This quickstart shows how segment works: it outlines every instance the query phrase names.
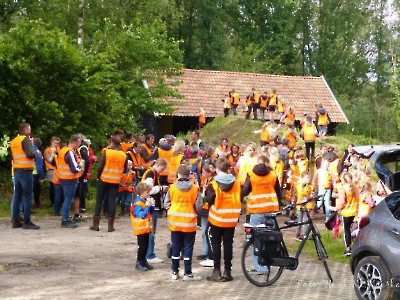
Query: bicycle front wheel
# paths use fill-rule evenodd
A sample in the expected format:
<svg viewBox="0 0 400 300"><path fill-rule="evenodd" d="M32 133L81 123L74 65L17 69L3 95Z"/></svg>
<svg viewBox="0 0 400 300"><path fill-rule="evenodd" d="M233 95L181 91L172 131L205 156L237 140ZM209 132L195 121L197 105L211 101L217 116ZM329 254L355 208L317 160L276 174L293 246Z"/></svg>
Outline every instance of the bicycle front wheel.
<svg viewBox="0 0 400 300"><path fill-rule="evenodd" d="M330 282L334 282L333 281L327 262L327 257L328 257L324 246L323 245L320 235L318 233L314 235L314 241L317 253L319 257L323 264Z"/></svg>
<svg viewBox="0 0 400 300"><path fill-rule="evenodd" d="M257 270L254 265L254 261L257 261L257 257L253 255L253 241L251 240L245 244L242 254L241 261L242 266L242 270L247 280L251 283L259 287L269 286L276 282L282 273L284 267L274 266L257 266Z"/></svg>

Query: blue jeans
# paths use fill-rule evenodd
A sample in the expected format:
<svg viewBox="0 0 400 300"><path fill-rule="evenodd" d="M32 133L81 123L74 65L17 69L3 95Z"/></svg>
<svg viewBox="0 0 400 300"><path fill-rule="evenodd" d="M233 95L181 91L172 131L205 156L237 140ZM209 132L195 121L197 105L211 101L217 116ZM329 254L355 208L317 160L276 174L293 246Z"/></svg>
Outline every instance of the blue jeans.
<svg viewBox="0 0 400 300"><path fill-rule="evenodd" d="M60 184L61 187L64 195L64 202L62 208L62 221L69 221L70 211L72 203L74 199L75 193L77 187L77 183L74 183L70 184Z"/></svg>
<svg viewBox="0 0 400 300"><path fill-rule="evenodd" d="M11 217L14 221L15 217L14 219L13 208L13 204L15 200L15 181L14 177L12 177L13 187L13 196L11 204ZM21 215L22 217L23 205L23 201L21 201L18 214L17 219L19 219Z"/></svg>
<svg viewBox="0 0 400 300"><path fill-rule="evenodd" d="M54 215L58 216L60 215L60 211L63 198L63 192L62 188L60 184L53 184L54 196Z"/></svg>
<svg viewBox="0 0 400 300"><path fill-rule="evenodd" d="M323 201L325 209L325 217L328 218L330 213L330 209L329 208L331 204L330 200L331 196L331 189L327 190L322 188L319 188L318 191L318 195L325 195L323 199L324 200L318 200L317 202L317 206L319 209L322 205L322 201Z"/></svg>
<svg viewBox="0 0 400 300"><path fill-rule="evenodd" d="M133 195L131 192L127 191L123 191L118 193L118 202L120 202L121 208L121 212L129 212L130 210Z"/></svg>
<svg viewBox="0 0 400 300"><path fill-rule="evenodd" d="M183 247L184 267L184 273L188 275L192 274L192 270L191 265L196 232L191 232L171 231L172 259L172 263L171 268L173 272L179 272L179 268L180 254Z"/></svg>
<svg viewBox="0 0 400 300"><path fill-rule="evenodd" d="M201 254L204 255L208 255L209 250L206 233L208 222L208 217L206 216L201 216L201 221L202 239L202 250Z"/></svg>
<svg viewBox="0 0 400 300"><path fill-rule="evenodd" d="M31 213L32 200L33 196L33 182L32 171L14 169L14 191L12 207L12 216L15 216L14 222L18 223L19 221L18 216L20 216L20 209L22 202L24 207L24 223L28 225L31 221L30 217Z"/></svg>
<svg viewBox="0 0 400 300"><path fill-rule="evenodd" d="M265 221L264 213L259 213L261 214L251 214L250 217L250 225L255 226L259 225L264 223ZM252 258L255 271L262 272L267 272L269 271L267 266L260 266L258 263L258 256L255 256L253 252Z"/></svg>
<svg viewBox="0 0 400 300"><path fill-rule="evenodd" d="M152 213L153 227L153 234L150 234L149 238L149 242L147 251L146 255L146 259L151 259L156 257L156 254L154 253L155 241L155 237L157 225L158 214L158 210L154 210L153 215Z"/></svg>

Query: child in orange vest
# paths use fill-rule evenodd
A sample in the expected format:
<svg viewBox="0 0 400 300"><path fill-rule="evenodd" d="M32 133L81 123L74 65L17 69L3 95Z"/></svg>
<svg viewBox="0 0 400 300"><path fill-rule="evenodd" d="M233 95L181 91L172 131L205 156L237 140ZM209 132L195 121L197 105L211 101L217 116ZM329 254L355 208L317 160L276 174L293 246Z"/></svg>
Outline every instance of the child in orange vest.
<svg viewBox="0 0 400 300"><path fill-rule="evenodd" d="M314 187L310 184L311 178L310 173L306 171L301 174L300 182L292 189L292 193L291 197L292 203L299 203L314 196ZM297 222L303 222L307 221L307 217L303 206L297 206L297 213L298 217ZM315 204L313 200L305 205L310 212L310 216L312 219L314 215L313 210ZM302 232L302 226L298 226L296 229L296 240L300 240ZM308 227L305 227L303 233L307 232Z"/></svg>
<svg viewBox="0 0 400 300"><path fill-rule="evenodd" d="M288 122L287 125L287 130L286 130L282 139L287 139L290 141L288 147L291 149L295 148L297 143L298 138L296 129L293 122Z"/></svg>
<svg viewBox="0 0 400 300"><path fill-rule="evenodd" d="M202 204L202 199L198 186L192 183L189 178L191 168L187 165L180 165L177 171L178 179L175 183L171 185L165 199L165 208L168 209L168 226L171 231L172 261L171 270L172 268L172 279L176 281L179 277L179 271L180 253L183 248L184 270L185 268L183 279L185 281L201 280L201 277L192 274L192 258L197 226L197 213L201 212Z"/></svg>
<svg viewBox="0 0 400 300"><path fill-rule="evenodd" d="M149 242L149 236L152 231L152 215L154 211L154 200L150 197L150 193L152 186L146 183L142 182L137 185L137 196L133 204L130 209L132 226L133 230L133 234L137 236L138 246L136 269L142 271L152 270L154 268L150 265L149 265L146 259L146 254Z"/></svg>
<svg viewBox="0 0 400 300"><path fill-rule="evenodd" d="M372 195L372 185L370 181L367 181L363 183L362 192L360 193L359 206L358 213L355 219L356 220L358 224L358 228L352 232L352 236L357 236L357 235L359 231L359 225L362 218L368 215L375 206L375 202Z"/></svg>
<svg viewBox="0 0 400 300"><path fill-rule="evenodd" d="M119 188L118 199L120 201L121 209L120 216L128 215L129 213L132 200L133 194L135 190L134 186L134 182L136 174L136 172L132 171L132 161L128 160L128 172L123 174L121 180Z"/></svg>

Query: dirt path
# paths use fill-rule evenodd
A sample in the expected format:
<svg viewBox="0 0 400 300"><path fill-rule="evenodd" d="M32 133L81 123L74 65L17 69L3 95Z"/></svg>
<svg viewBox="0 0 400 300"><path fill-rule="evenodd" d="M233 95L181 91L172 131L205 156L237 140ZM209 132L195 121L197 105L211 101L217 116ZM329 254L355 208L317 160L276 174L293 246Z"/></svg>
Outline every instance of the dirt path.
<svg viewBox="0 0 400 300"><path fill-rule="evenodd" d="M240 259L244 237L242 222L238 226L234 242L233 281L226 283L211 283L204 279L213 270L201 267L195 257L200 254L201 244L201 230L197 233L194 253L193 272L202 276L204 280L197 282L171 281L170 262L166 257L166 245L169 241L170 237L165 218L159 219L156 246L156 254L165 259L165 263L156 265L153 271L139 272L134 269L137 247L136 238L132 235L129 216L116 220L116 231L112 233L105 232L105 220L101 219L101 232L95 232L88 229L90 222L82 223L75 229L60 229L60 220L54 216L32 220L42 227L37 231L18 229L12 229L8 219L0 219L1 240L0 253L0 299L65 299L74 297L80 299L108 299L112 298L121 299L271 299L338 299L354 299L351 273L347 264L329 262L335 283L328 284L322 264L311 258L302 255L299 268L295 271L285 270L278 282L271 287L258 288L247 282L241 272ZM285 238L293 237L293 232L285 231ZM181 262L181 273L184 266Z"/></svg>

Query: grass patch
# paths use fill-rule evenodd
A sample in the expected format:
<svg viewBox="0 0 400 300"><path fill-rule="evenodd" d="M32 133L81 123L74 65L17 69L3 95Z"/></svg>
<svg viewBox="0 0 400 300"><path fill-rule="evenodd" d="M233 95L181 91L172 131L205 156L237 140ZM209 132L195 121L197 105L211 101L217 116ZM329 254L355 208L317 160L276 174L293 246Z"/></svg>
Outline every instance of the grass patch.
<svg viewBox="0 0 400 300"><path fill-rule="evenodd" d="M349 263L350 259L351 258L343 256L343 253L345 249L343 238L343 234L341 231L338 238L332 238L332 232L326 229L322 229L324 230L320 230L321 238L328 255L330 261L331 260L343 263ZM307 253L313 257L317 258L317 254L313 240L308 240L303 248L302 253ZM294 256L301 242L291 241L286 241L286 245L290 254Z"/></svg>

